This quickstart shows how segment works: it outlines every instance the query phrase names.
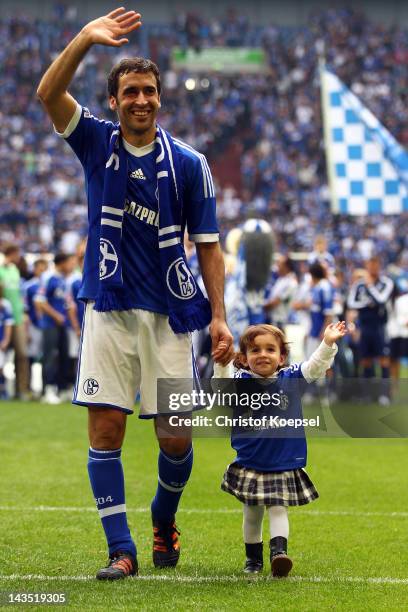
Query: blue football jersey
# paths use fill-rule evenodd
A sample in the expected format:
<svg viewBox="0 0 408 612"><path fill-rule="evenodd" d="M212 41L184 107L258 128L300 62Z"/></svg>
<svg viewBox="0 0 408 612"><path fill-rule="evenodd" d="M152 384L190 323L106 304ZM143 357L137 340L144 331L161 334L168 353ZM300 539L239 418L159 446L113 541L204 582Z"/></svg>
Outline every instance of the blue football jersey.
<svg viewBox="0 0 408 612"><path fill-rule="evenodd" d="M40 286L40 279L37 277L33 277L33 278L25 282L23 286L23 292L25 303L25 308L31 322L34 326L39 327L39 321L36 309L35 308L34 299L37 293Z"/></svg>
<svg viewBox="0 0 408 612"><path fill-rule="evenodd" d="M34 299L40 301L47 301L56 311L65 316L65 325L68 326L67 307L67 300L68 296L67 291L67 283L65 277L55 271L53 272L46 272L41 278L40 286ZM41 320L40 325L43 329L57 326L55 321L49 315L44 314Z"/></svg>
<svg viewBox="0 0 408 612"><path fill-rule="evenodd" d="M133 301L132 306L168 315L165 283L161 269L158 242L158 203L155 144L137 148L123 140L127 154L128 175L122 232L122 267L123 283ZM79 299L95 299L98 290L99 278L99 239L104 175L110 137L117 124L97 119L86 109L78 106L73 118L63 135L83 165L86 180L89 229L82 284L78 294ZM182 217L182 235L186 226L191 240L197 242L218 242L218 230L215 213L215 194L211 175L205 158L182 141L173 138L179 156L181 169L180 186L183 204Z"/></svg>
<svg viewBox="0 0 408 612"><path fill-rule="evenodd" d="M3 340L5 332L5 327L9 325L14 325L14 320L12 312L12 307L10 302L7 299L3 298L0 301L0 342Z"/></svg>
<svg viewBox="0 0 408 612"><path fill-rule="evenodd" d="M290 470L305 467L307 460L307 445L303 426L295 430L287 427L268 432L268 428L260 429L255 429L247 435L242 427L233 427L231 437L231 445L237 453L236 462L248 468L266 472ZM281 369L275 379L264 379L256 378L249 372L240 369L236 374L234 382L238 387L238 393L247 393L254 399L254 393L268 393L271 397L277 399L269 406L263 406L256 410L248 409L244 415L242 407L237 410L243 416L251 416L255 419L260 419L264 416L291 419L302 418L301 396L306 382L301 370L301 364L293 363L289 367Z"/></svg>

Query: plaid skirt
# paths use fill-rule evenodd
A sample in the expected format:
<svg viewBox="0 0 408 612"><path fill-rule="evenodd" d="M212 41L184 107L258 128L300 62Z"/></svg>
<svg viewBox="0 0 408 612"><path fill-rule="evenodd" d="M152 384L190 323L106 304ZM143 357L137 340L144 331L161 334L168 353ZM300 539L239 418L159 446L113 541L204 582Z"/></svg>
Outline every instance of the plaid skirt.
<svg viewBox="0 0 408 612"><path fill-rule="evenodd" d="M231 463L226 470L221 485L221 489L233 495L240 501L248 505L283 506L297 506L309 503L320 496L306 472L302 468L280 472L261 472L244 467L237 463Z"/></svg>

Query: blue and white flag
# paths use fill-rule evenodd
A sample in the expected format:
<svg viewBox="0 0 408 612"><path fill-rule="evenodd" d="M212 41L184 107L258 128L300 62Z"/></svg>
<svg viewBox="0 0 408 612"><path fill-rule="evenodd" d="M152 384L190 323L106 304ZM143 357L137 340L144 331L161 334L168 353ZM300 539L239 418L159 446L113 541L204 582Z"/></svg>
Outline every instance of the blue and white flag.
<svg viewBox="0 0 408 612"><path fill-rule="evenodd" d="M408 153L379 121L343 83L335 74L323 67L321 71L321 86L325 144L332 212L336 214L362 215L375 214L398 214L408 211Z"/></svg>

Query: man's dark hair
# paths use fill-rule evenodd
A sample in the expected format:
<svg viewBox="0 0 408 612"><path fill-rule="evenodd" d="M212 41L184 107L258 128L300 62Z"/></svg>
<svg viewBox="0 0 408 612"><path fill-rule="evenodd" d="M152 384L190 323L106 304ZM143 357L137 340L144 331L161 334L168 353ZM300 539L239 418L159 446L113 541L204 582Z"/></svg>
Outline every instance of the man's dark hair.
<svg viewBox="0 0 408 612"><path fill-rule="evenodd" d="M326 272L324 267L318 262L314 262L316 263L311 264L309 268L309 271L311 275L314 279L320 280L326 277Z"/></svg>
<svg viewBox="0 0 408 612"><path fill-rule="evenodd" d="M7 257L11 255L20 251L20 247L18 245L12 244L8 244L4 249L3 254Z"/></svg>
<svg viewBox="0 0 408 612"><path fill-rule="evenodd" d="M54 258L54 263L56 266L60 265L64 263L68 260L73 256L72 254L62 253L57 253Z"/></svg>
<svg viewBox="0 0 408 612"><path fill-rule="evenodd" d="M140 57L133 58L127 58L122 60L113 67L108 77L108 92L109 96L117 97L119 80L120 76L133 72L136 73L148 73L150 72L155 76L157 85L157 90L160 97L161 91L161 84L159 68L154 62L148 59Z"/></svg>
<svg viewBox="0 0 408 612"><path fill-rule="evenodd" d="M284 256L283 261L285 266L289 273L290 272L292 273L296 271L295 263L289 256Z"/></svg>

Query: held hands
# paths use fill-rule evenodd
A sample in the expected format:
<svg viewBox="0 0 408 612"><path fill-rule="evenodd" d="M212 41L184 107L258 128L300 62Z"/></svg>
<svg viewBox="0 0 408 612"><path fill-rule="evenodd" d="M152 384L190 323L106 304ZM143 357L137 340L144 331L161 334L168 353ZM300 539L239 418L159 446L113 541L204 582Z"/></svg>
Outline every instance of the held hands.
<svg viewBox="0 0 408 612"><path fill-rule="evenodd" d="M90 22L81 30L89 37L91 44L100 44L119 47L129 42L128 38L124 38L124 36L137 29L143 24L140 22L141 15L133 11L127 11L123 6L114 10L108 14Z"/></svg>
<svg viewBox="0 0 408 612"><path fill-rule="evenodd" d="M210 325L210 333L212 341L212 357L216 363L219 363L224 366L228 364L232 359L234 355L233 338L231 333L225 321L213 319Z"/></svg>
<svg viewBox="0 0 408 612"><path fill-rule="evenodd" d="M336 341L345 336L349 332L344 321L334 323L330 324L325 328L323 339L326 344L331 347Z"/></svg>

